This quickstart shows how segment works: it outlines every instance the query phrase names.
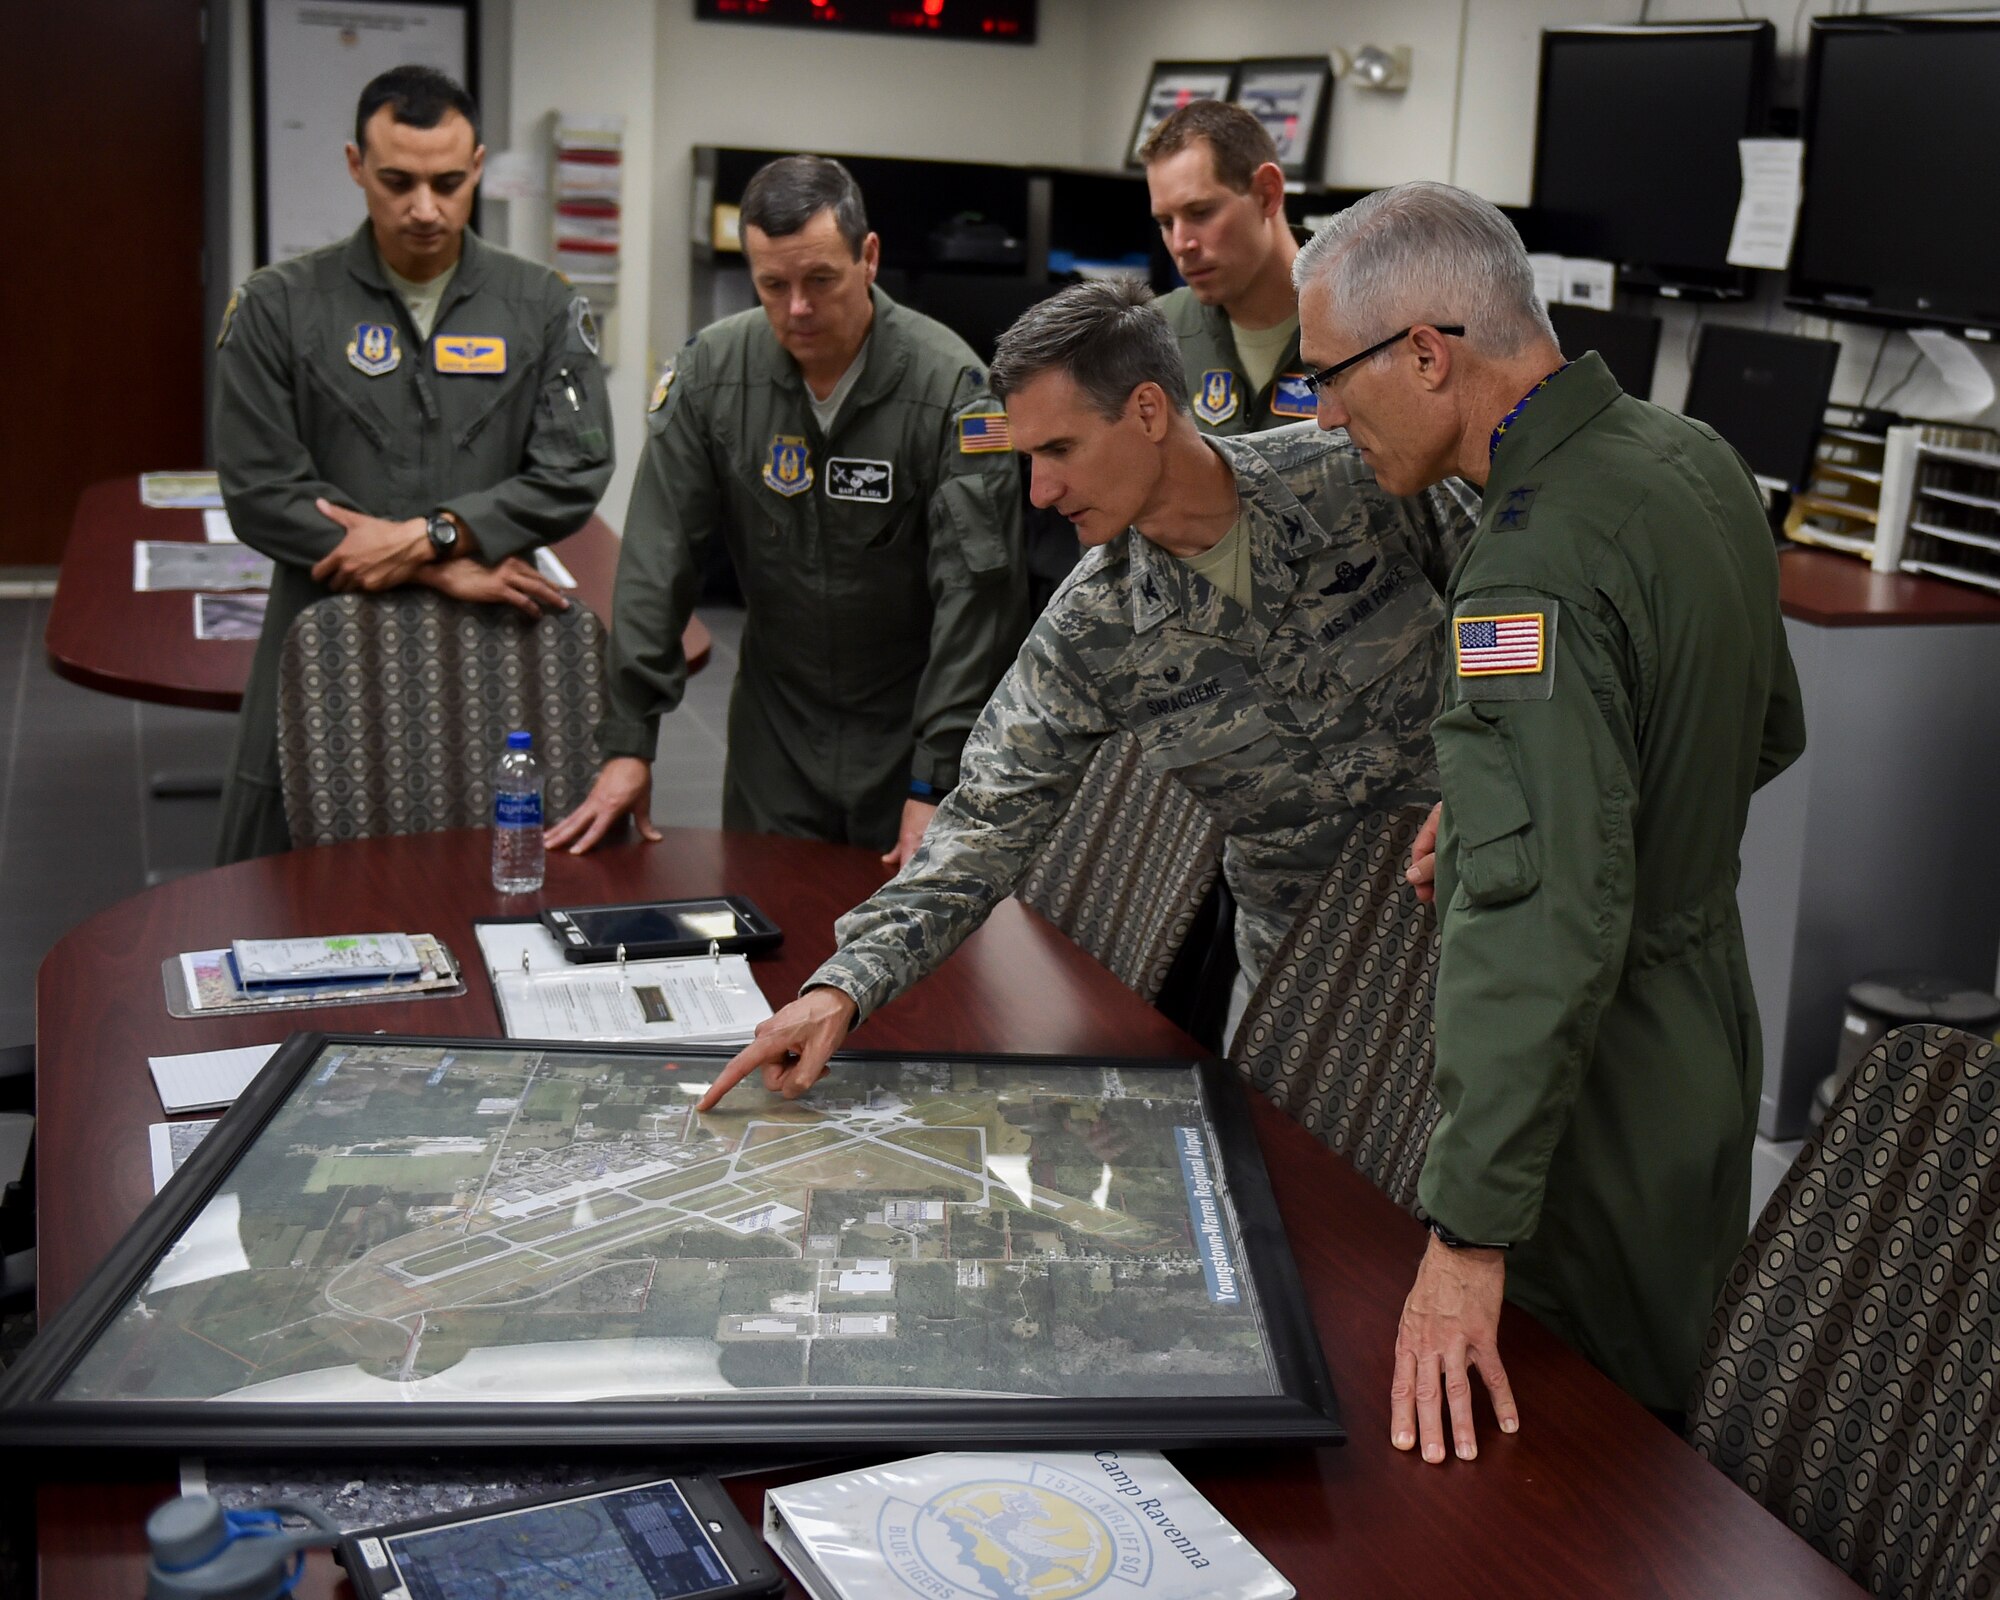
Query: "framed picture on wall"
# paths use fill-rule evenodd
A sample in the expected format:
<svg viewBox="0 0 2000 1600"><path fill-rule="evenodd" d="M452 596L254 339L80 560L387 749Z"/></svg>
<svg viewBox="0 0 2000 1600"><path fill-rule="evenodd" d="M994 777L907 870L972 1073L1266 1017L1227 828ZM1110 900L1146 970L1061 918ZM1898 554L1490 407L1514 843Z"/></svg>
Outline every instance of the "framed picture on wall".
<svg viewBox="0 0 2000 1600"><path fill-rule="evenodd" d="M477 0L343 0L337 8L315 0L254 0L251 7L254 123L256 261L261 265L285 260L351 235L365 215L364 201L345 168L344 146L353 139L356 106L363 87L381 72L403 64L432 67L454 78L477 99Z"/></svg>
<svg viewBox="0 0 2000 1600"><path fill-rule="evenodd" d="M1230 62L1194 61L1157 61L1153 65L1128 150L1127 168L1142 169L1139 150L1154 128L1182 106L1197 100L1229 100L1235 83L1237 66Z"/></svg>
<svg viewBox="0 0 2000 1600"><path fill-rule="evenodd" d="M0 1384L0 1447L292 1452L744 1445L969 1448L1005 1438L1066 1447L1319 1444L1344 1438L1330 1381L1237 1079L1220 1061L850 1053L809 1100L788 1101L749 1082L706 1115L692 1109L728 1059L728 1050L295 1033Z"/></svg>
<svg viewBox="0 0 2000 1600"><path fill-rule="evenodd" d="M1277 147L1280 167L1289 180L1316 181L1323 173L1326 127L1333 83L1330 58L1320 57L1248 59L1240 64L1233 98L1257 117L1271 135Z"/></svg>

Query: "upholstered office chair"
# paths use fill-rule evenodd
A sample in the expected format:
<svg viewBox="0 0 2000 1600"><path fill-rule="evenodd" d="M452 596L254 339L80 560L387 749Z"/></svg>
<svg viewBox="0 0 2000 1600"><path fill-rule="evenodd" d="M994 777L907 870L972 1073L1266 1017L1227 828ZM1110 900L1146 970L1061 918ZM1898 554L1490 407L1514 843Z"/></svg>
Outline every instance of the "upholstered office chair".
<svg viewBox="0 0 2000 1600"><path fill-rule="evenodd" d="M1433 1062L1432 1009L1437 963L1437 924L1431 908L1416 900L1403 873L1426 811L1415 808L1366 818L1358 824L1315 897L1285 936L1249 1004L1230 1050L1230 1061L1251 1084L1352 1164L1395 1202L1412 1212L1428 1138L1440 1112L1431 1084Z"/></svg>
<svg viewBox="0 0 2000 1600"><path fill-rule="evenodd" d="M1942 1026L1893 1031L1867 1055L1765 1208L1722 1293L1688 1417L1694 1447L1874 1594L1898 1597L2000 1594L2000 1387L1994 1382L2000 1335L2000 1061L1991 1042Z"/></svg>
<svg viewBox="0 0 2000 1600"><path fill-rule="evenodd" d="M604 629L581 603L533 621L509 606L461 603L420 588L373 596L343 595L316 602L295 619L282 646L279 691L279 736L285 812L295 845L485 825L491 821L491 774L510 730L529 730L544 777L544 815L559 818L586 795L598 766L591 735L603 710Z"/></svg>
<svg viewBox="0 0 2000 1600"><path fill-rule="evenodd" d="M1158 1000L1167 976L1220 872L1222 833L1207 810L1175 779L1145 766L1134 737L1122 733L1105 742L1091 762L1069 808L1016 889L1017 897L1043 914L1149 1003Z"/></svg>

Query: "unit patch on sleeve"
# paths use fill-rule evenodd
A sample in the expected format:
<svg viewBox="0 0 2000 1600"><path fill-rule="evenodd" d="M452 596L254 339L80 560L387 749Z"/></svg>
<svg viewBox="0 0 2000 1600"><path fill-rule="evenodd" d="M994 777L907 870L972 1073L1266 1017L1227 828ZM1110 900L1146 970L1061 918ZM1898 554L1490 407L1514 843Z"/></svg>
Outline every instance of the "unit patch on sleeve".
<svg viewBox="0 0 2000 1600"><path fill-rule="evenodd" d="M670 359L664 367L657 380L652 392L647 409L649 413L658 412L666 402L676 376L676 363Z"/></svg>
<svg viewBox="0 0 2000 1600"><path fill-rule="evenodd" d="M1228 369L1208 369L1201 376L1192 399L1192 408L1197 418L1206 423L1213 425L1227 421L1235 415L1241 403L1235 371Z"/></svg>
<svg viewBox="0 0 2000 1600"><path fill-rule="evenodd" d="M223 313L215 342L215 348L220 349L225 345L230 334L234 318L241 300L242 291L240 287L232 291Z"/></svg>
<svg viewBox="0 0 2000 1600"><path fill-rule="evenodd" d="M371 377L383 375L397 368L402 357L394 325L359 323L346 350L348 361L358 370Z"/></svg>
<svg viewBox="0 0 2000 1600"><path fill-rule="evenodd" d="M893 497L893 462L853 458L827 458L824 494L831 499L867 503L888 503Z"/></svg>
<svg viewBox="0 0 2000 1600"><path fill-rule="evenodd" d="M804 437L779 435L772 438L769 456L762 473L763 481L768 488L787 498L800 494L811 487L815 477L809 463L809 448Z"/></svg>
<svg viewBox="0 0 2000 1600"><path fill-rule="evenodd" d="M1317 397L1307 381L1307 374L1302 371L1289 371L1279 375L1272 389L1270 411L1277 416L1298 419L1311 419L1317 416Z"/></svg>
<svg viewBox="0 0 2000 1600"><path fill-rule="evenodd" d="M1559 603L1545 596L1500 597L1481 595L1462 604L1452 619L1452 642L1458 700L1550 699L1554 688L1554 650Z"/></svg>
<svg viewBox="0 0 2000 1600"><path fill-rule="evenodd" d="M1010 422L1003 412L965 416L958 418L959 451L966 454L1011 452L1013 448Z"/></svg>
<svg viewBox="0 0 2000 1600"><path fill-rule="evenodd" d="M467 335L441 335L433 338L432 343L435 371L448 375L503 375L507 369L506 340L500 337Z"/></svg>
<svg viewBox="0 0 2000 1600"><path fill-rule="evenodd" d="M587 298L583 296L576 296L571 303L572 318L579 340L591 355L596 356L600 354L600 337L598 327Z"/></svg>

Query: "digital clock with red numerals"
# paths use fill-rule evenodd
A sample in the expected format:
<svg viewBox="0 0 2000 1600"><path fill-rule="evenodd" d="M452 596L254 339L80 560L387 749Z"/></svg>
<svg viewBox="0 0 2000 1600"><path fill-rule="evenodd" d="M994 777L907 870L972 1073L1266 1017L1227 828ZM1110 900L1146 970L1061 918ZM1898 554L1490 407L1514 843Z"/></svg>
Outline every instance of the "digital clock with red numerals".
<svg viewBox="0 0 2000 1600"><path fill-rule="evenodd" d="M1028 44L1035 42L1038 0L695 0L695 14L701 20L740 22Z"/></svg>

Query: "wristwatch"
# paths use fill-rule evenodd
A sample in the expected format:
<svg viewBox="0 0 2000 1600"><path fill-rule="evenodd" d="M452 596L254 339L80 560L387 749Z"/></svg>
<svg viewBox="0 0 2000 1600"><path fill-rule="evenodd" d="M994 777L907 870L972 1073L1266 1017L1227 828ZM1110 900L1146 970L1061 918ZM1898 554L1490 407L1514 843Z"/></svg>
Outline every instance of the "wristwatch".
<svg viewBox="0 0 2000 1600"><path fill-rule="evenodd" d="M438 511L428 515L425 522L426 533L435 559L444 561L456 553L459 536L457 525L448 514Z"/></svg>
<svg viewBox="0 0 2000 1600"><path fill-rule="evenodd" d="M1427 1221L1428 1230L1442 1243L1452 1249L1490 1249L1505 1250L1511 1247L1506 1244L1490 1244L1464 1238L1454 1233L1434 1218Z"/></svg>

